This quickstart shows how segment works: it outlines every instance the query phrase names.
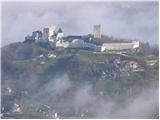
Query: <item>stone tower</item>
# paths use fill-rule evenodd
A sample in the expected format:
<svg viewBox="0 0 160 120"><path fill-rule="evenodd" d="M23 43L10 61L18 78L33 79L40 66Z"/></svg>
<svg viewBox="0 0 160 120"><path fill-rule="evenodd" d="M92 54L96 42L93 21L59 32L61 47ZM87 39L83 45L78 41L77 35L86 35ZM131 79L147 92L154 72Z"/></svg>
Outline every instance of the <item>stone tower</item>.
<svg viewBox="0 0 160 120"><path fill-rule="evenodd" d="M43 29L43 39L46 40L50 40L54 34L55 28L55 26L51 26L53 27L47 27Z"/></svg>
<svg viewBox="0 0 160 120"><path fill-rule="evenodd" d="M94 38L101 38L101 25L94 25L93 28L93 32Z"/></svg>

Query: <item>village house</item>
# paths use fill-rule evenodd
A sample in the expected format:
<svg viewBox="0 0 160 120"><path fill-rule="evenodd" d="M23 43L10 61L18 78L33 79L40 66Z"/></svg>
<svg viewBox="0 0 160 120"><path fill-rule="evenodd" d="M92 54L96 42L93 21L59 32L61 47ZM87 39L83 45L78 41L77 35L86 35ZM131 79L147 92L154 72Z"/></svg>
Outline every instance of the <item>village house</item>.
<svg viewBox="0 0 160 120"><path fill-rule="evenodd" d="M21 112L21 109L19 104L15 103L14 104L12 107L11 112Z"/></svg>
<svg viewBox="0 0 160 120"><path fill-rule="evenodd" d="M129 61L128 64L130 68L134 69L138 68L138 62L133 61Z"/></svg>
<svg viewBox="0 0 160 120"><path fill-rule="evenodd" d="M48 58L56 58L56 55L52 53L49 53L48 56Z"/></svg>
<svg viewBox="0 0 160 120"><path fill-rule="evenodd" d="M9 87L6 88L6 92L9 96L12 92L12 89Z"/></svg>

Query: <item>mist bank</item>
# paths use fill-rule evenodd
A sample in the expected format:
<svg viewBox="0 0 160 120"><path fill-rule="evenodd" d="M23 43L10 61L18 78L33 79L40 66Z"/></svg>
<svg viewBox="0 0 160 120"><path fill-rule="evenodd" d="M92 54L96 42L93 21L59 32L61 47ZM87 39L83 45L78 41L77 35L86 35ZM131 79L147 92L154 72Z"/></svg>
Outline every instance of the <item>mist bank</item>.
<svg viewBox="0 0 160 120"><path fill-rule="evenodd" d="M78 117L83 118L114 118L114 119L118 118L122 119L133 118L131 119L141 118L145 119L150 118L158 118L158 85L155 83L148 87L141 86L142 88L138 88L141 87L139 86L135 87L131 86L129 95L127 92L121 93L117 93L117 95L113 96L106 95L105 96L104 91L95 92L95 88L93 84L84 83L83 85L75 85L75 83L69 79L68 75L66 74L62 76L60 76L46 84L37 92L32 96L29 103L34 103L35 101L50 106L58 112L62 119L63 118L68 118L72 117L74 118ZM135 93L136 89L140 90L138 91L140 92Z"/></svg>
<svg viewBox="0 0 160 120"><path fill-rule="evenodd" d="M151 44L158 44L158 1L150 2L131 2L126 2L2 2L2 46L6 45L10 43L19 41L23 41L25 36L31 34L32 31L37 30L41 30L47 26L54 26L61 27L65 34L66 35L82 35L89 34L93 32L93 25L97 24L101 24L102 28L102 33L116 38L133 39L137 39L143 42L148 42Z"/></svg>

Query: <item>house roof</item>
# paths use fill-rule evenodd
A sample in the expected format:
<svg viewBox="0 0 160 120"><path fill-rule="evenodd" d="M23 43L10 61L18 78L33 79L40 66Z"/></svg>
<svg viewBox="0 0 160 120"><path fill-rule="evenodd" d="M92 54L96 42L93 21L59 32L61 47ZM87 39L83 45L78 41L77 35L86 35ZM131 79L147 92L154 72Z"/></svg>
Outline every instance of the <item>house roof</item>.
<svg viewBox="0 0 160 120"><path fill-rule="evenodd" d="M129 61L128 64L139 64L137 62L133 61Z"/></svg>
<svg viewBox="0 0 160 120"><path fill-rule="evenodd" d="M58 33L62 33L63 32L61 28L59 28L57 32Z"/></svg>
<svg viewBox="0 0 160 120"><path fill-rule="evenodd" d="M75 39L82 39L82 37L81 36L71 35L69 36L67 36L62 39L64 39L71 42L72 41Z"/></svg>

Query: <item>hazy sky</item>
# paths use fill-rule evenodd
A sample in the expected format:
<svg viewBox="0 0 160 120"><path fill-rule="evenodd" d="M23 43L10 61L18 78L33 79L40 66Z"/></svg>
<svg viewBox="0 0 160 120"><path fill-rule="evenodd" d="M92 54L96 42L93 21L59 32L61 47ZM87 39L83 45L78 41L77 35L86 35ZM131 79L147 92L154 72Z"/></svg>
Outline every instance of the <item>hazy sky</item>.
<svg viewBox="0 0 160 120"><path fill-rule="evenodd" d="M103 33L107 35L112 36L118 38L129 38L134 39L134 38L138 39L142 41L150 42L152 44L158 44L158 2L3 2L2 5L2 46L16 41L23 41L26 35L31 35L33 30L42 30L43 27L48 26L57 26L61 27L65 35L74 34L80 34L80 35L92 33L94 24L101 24Z"/></svg>

